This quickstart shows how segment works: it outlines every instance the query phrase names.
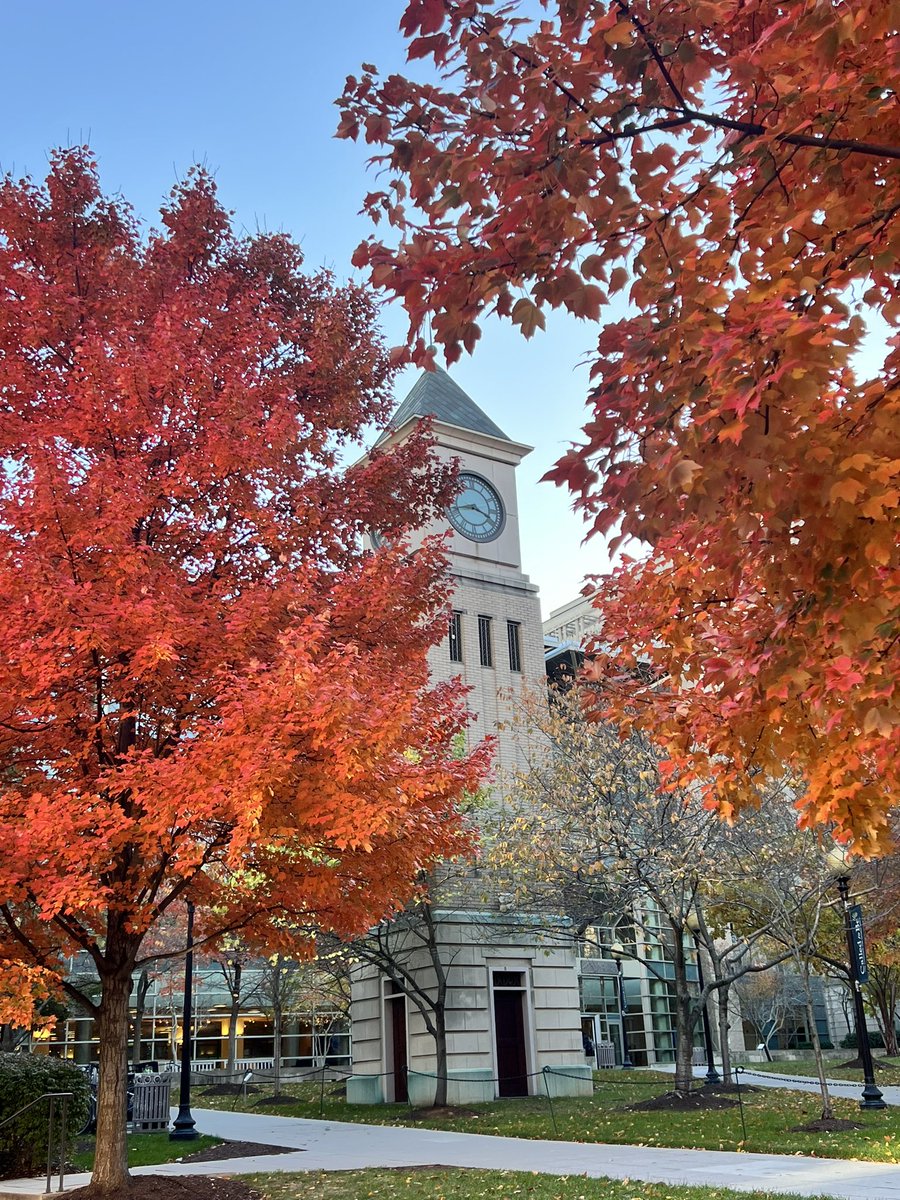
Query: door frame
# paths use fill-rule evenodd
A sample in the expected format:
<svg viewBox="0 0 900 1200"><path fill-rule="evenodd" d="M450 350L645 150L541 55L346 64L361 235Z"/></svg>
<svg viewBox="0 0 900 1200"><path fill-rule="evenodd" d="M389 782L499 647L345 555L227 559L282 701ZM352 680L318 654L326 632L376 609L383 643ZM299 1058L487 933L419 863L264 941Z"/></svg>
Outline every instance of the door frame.
<svg viewBox="0 0 900 1200"><path fill-rule="evenodd" d="M516 972L522 974L523 982L520 988L498 988L504 992L518 992L522 997L522 1008L524 1028L524 1045L527 1095L539 1094L533 1076L536 1060L532 973L530 960L494 958L485 960L488 989L488 1007L491 1059L494 1078L493 1088L495 1098L499 1098L499 1069L497 1051L497 1035L494 1000L494 972Z"/></svg>
<svg viewBox="0 0 900 1200"><path fill-rule="evenodd" d="M408 997L392 980L386 978L382 980L381 993L382 1063L385 1083L384 1094L386 1102L393 1103L403 1102L406 1097L397 1098L397 1082L394 1066L396 1058L394 1040L395 1024L393 1018L393 1006L402 1004L405 1041L403 1049L403 1059L408 1077L409 1066L409 1014ZM408 1078L404 1083L408 1090Z"/></svg>

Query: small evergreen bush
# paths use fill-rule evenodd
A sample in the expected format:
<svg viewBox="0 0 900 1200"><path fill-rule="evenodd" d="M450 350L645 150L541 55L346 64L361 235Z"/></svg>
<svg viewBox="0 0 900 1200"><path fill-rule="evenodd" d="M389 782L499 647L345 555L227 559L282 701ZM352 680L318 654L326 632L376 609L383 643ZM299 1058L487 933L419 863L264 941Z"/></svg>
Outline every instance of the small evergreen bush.
<svg viewBox="0 0 900 1200"><path fill-rule="evenodd" d="M46 1092L73 1092L75 1098L67 1102L67 1141L70 1148L73 1139L85 1122L90 1105L90 1086L85 1074L74 1066L55 1057L18 1053L0 1053L0 1123ZM0 1179L41 1174L46 1168L49 1100L37 1104L0 1130ZM54 1131L53 1159L58 1158L58 1124Z"/></svg>
<svg viewBox="0 0 900 1200"><path fill-rule="evenodd" d="M883 1036L879 1030L868 1030L868 1039L870 1048L879 1049L884 1047L884 1043ZM857 1049L858 1045L855 1031L852 1031L840 1041L840 1047L847 1049Z"/></svg>

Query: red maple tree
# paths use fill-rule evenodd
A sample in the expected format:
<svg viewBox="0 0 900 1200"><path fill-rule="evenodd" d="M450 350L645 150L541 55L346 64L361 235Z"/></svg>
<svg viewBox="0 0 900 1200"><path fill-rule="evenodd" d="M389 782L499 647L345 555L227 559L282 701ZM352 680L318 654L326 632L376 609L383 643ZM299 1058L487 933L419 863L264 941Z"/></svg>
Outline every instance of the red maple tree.
<svg viewBox="0 0 900 1200"><path fill-rule="evenodd" d="M803 820L832 825L864 854L878 850L900 782L900 354L897 262L900 249L900 10L885 0L543 0L540 17L516 0L412 0L402 17L411 58L433 58L444 82L419 84L366 67L345 88L339 134L373 143L382 172L365 208L394 231L356 251L375 283L404 299L416 357L428 354L416 335L427 315L450 361L475 346L485 312L509 319L530 337L553 306L601 325L583 441L549 475L571 489L594 534L645 547L598 585L609 655L595 664L598 712L652 730L665 744L683 784L695 779L726 816L755 799L757 782L790 769L805 776Z"/></svg>
<svg viewBox="0 0 900 1200"><path fill-rule="evenodd" d="M404 901L416 871L461 846L454 802L484 771L485 749L460 757L454 744L466 720L462 699L451 686L429 687L426 653L445 630L446 587L439 543L408 552L402 533L431 519L446 501L452 475L432 460L425 434L344 470L341 449L389 412L391 373L366 292L302 270L300 250L283 235L236 238L208 175L196 170L163 207L161 231L144 235L123 201L103 196L90 152L76 148L55 154L45 186L7 177L0 187L0 751L4 768L0 796L0 952L10 978L31 982L36 967L59 980L65 955L86 950L103 985L100 1001L77 997L95 1016L100 1038L100 1087L95 1187L114 1190L126 1178L124 1100L128 1000L132 974L155 951L147 932L185 898L197 903L204 941L240 928L248 943L290 953L310 925L357 932ZM396 535L378 554L362 550L361 532L375 523Z"/></svg>

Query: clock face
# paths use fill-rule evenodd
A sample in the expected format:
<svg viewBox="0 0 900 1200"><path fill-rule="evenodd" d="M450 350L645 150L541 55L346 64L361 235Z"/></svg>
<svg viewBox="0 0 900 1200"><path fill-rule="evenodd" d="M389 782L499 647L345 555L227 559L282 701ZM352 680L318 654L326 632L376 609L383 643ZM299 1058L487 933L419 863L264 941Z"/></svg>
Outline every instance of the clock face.
<svg viewBox="0 0 900 1200"><path fill-rule="evenodd" d="M505 511L499 493L486 479L469 472L461 472L459 476L459 493L446 511L450 522L457 531L470 540L478 542L488 542L494 540L502 531L505 521Z"/></svg>

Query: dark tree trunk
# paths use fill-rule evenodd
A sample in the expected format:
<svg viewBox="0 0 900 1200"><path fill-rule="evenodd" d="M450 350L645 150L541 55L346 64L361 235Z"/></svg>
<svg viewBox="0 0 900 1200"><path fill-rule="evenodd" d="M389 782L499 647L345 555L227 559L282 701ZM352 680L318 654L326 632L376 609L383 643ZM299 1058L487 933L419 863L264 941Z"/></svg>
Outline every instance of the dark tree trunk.
<svg viewBox="0 0 900 1200"><path fill-rule="evenodd" d="M883 1035L885 1046L885 1053L886 1057L897 1057L900 1051L896 1034L896 1029L893 1018L885 1023L883 1030Z"/></svg>
<svg viewBox="0 0 900 1200"><path fill-rule="evenodd" d="M273 1094L279 1097L281 1093L281 1044L283 1017L282 1006L280 1002L273 1005L273 1048L274 1052L273 1059Z"/></svg>
<svg viewBox="0 0 900 1200"><path fill-rule="evenodd" d="M722 1068L722 1079L725 1084L733 1083L729 1041L729 1002L730 984L723 984L722 958L715 945L714 940L710 939L709 944L704 941L703 945L710 963L713 979L720 986L715 989L715 1000L716 1018L713 1029L718 1031L718 1042ZM714 993L710 992L710 1000Z"/></svg>
<svg viewBox="0 0 900 1200"><path fill-rule="evenodd" d="M228 1012L228 1060L226 1067L229 1076L235 1075L238 1068L238 1022L241 1012L241 975L244 970L239 962L234 962L230 975L226 963L221 965L231 1002Z"/></svg>
<svg viewBox="0 0 900 1200"><path fill-rule="evenodd" d="M231 1076L236 1073L237 1048L237 1029L241 1008L241 981L242 967L239 962L234 965L230 991L231 1002L229 1014L228 1037L228 1053L227 1070Z"/></svg>
<svg viewBox="0 0 900 1200"><path fill-rule="evenodd" d="M895 1024L900 981L896 967L874 964L870 969L870 978L866 990L867 998L872 1001L878 1025L883 1037L886 1057L894 1057L898 1056L898 1047Z"/></svg>
<svg viewBox="0 0 900 1200"><path fill-rule="evenodd" d="M729 1084L733 1083L729 1039L729 986L723 986L718 989L717 1000L717 1009L719 1040L719 1048L721 1057L723 1082Z"/></svg>
<svg viewBox="0 0 900 1200"><path fill-rule="evenodd" d="M127 1077L127 1049L129 1022L130 971L121 970L101 978L102 992L97 1022L100 1050L97 1110L97 1138L92 1183L97 1193L112 1192L125 1187L128 1180L126 1131Z"/></svg>
<svg viewBox="0 0 900 1200"><path fill-rule="evenodd" d="M693 1044L692 1040L696 1014L692 997L688 986L686 964L683 942L685 930L673 925L674 940L673 951L673 962L675 977L675 991L676 995L675 1020L676 1053L675 1060L675 1091L680 1094L686 1094L691 1090L693 1083Z"/></svg>
<svg viewBox="0 0 900 1200"><path fill-rule="evenodd" d="M434 1012L436 1060L436 1071L437 1077L434 1102L436 1107L444 1107L447 1103L448 1082L447 1077L448 1064L446 1018L444 1006L440 1005Z"/></svg>
<svg viewBox="0 0 900 1200"><path fill-rule="evenodd" d="M676 1026L675 1091L681 1094L687 1094L693 1086L693 1021L691 1017L691 999L687 995L685 1003L680 997L676 1007Z"/></svg>
<svg viewBox="0 0 900 1200"><path fill-rule="evenodd" d="M19 1046L27 1041L29 1034L28 1030L8 1024L0 1024L0 1052L12 1052Z"/></svg>

